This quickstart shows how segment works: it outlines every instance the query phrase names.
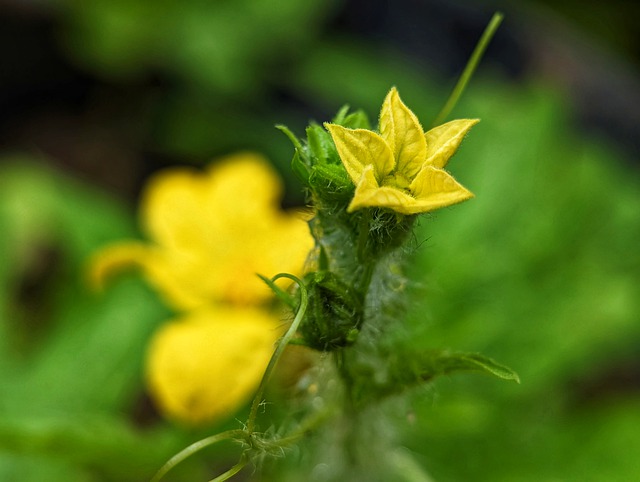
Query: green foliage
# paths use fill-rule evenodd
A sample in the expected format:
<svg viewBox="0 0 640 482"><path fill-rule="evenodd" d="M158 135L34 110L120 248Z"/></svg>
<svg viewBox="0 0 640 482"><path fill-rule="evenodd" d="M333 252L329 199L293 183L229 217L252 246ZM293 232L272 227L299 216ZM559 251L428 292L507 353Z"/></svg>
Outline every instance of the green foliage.
<svg viewBox="0 0 640 482"><path fill-rule="evenodd" d="M479 354L473 353L452 353L437 351L428 351L415 357L416 360L414 370L419 376L419 380L430 380L439 376L448 374L459 371L477 371L492 375L507 380L520 381L518 376L513 370L500 364L489 358ZM405 374L409 371L402 367Z"/></svg>
<svg viewBox="0 0 640 482"><path fill-rule="evenodd" d="M142 395L142 363L148 337L155 327L167 314L141 283L127 278L101 297L87 291L82 275L89 256L106 242L135 234L130 214L107 197L51 170L43 162L16 155L2 160L0 171L0 224L2 231L0 257L0 389L0 480L37 481L142 480L183 444L183 435L162 426L145 432L137 426L135 411Z"/></svg>
<svg viewBox="0 0 640 482"><path fill-rule="evenodd" d="M458 175L477 195L471 202L422 222L417 241L425 243L417 253L410 278L430 280L416 291L410 314L413 346L452 347L489 354L515 367L522 379L522 386L498 386L460 377L448 383L435 383L439 403L425 406L420 398L415 399L416 416L431 430L409 430L415 448L430 446L429 465L435 480L519 481L586 480L632 480L639 467L620 446L632 442L619 421L636 419L631 407L637 399L637 385L615 382L621 370L636 370L640 331L636 318L640 310L640 254L636 248L640 233L640 197L637 189L639 172L621 162L621 156L604 143L579 137L563 102L554 91L538 87L512 89L489 82L472 88L460 108L482 119L476 136L470 136L464 149L453 160ZM465 463L450 463L463 452Z"/></svg>
<svg viewBox="0 0 640 482"><path fill-rule="evenodd" d="M62 4L66 8L70 27L67 36L68 46L72 54L85 65L107 77L118 79L145 76L150 70L159 69L187 81L196 87L236 94L259 88L269 74L269 66L276 62L284 62L300 55L313 37L322 18L329 12L333 2L315 1L279 0L276 7L270 0L244 0L205 2L191 0L178 3L166 1L150 2L143 0L94 0L90 2L68 0Z"/></svg>
<svg viewBox="0 0 640 482"><path fill-rule="evenodd" d="M579 133L561 96L550 87L511 84L496 78L474 83L453 115L483 118L452 163L457 177L477 195L473 201L420 221L407 274L400 259L390 255L379 268L395 275L373 283L366 309L380 311L376 325L358 336L363 342L382 327L386 336L382 354L368 352L362 341L356 346L361 377L374 377L382 405L364 411L372 430L354 442L354 454L369 458L374 475L380 461L371 459L372 448L386 449L374 436L387 430L409 449L405 452L389 451L387 459L401 467L406 480L525 482L635 480L640 470L634 451L640 420L636 380L638 365L640 294L640 202L637 171L622 163L622 154ZM84 260L105 242L135 235L130 209L23 156L4 160L0 174L0 479L22 481L145 481L170 456L198 435L159 421L151 428L139 428L135 408L142 391L142 359L149 334L167 315L141 283L125 278L100 298L87 293L81 281ZM81 67L110 79L132 81L160 69L179 85L152 108L153 150L203 160L211 153L256 146L268 151L281 168L289 160L288 147L273 140L272 125L276 119L295 125L290 112L271 114L261 95L269 82L283 85L318 108L337 107L346 99L372 113L391 84L398 86L422 119L434 118L446 94L429 73L389 48L372 48L353 39L333 38L314 44L319 22L333 4L286 1L281 11L268 2L236 2L241 8L236 15L233 2L152 3L120 1L62 2L66 30L61 33ZM352 191L324 130L313 123L293 160L294 172L307 186L348 198ZM496 383L486 378L462 374L415 386L415 379L446 372L448 348L484 353L515 367L522 378L522 385ZM335 451L329 431L339 433L352 422L347 416L306 441L339 466L345 455ZM211 473L210 458L172 471L175 480L205 480ZM283 480L301 480L296 450L280 467ZM350 127L370 128L365 115L344 111L334 122ZM509 373L489 362L466 357L461 367ZM357 238L357 230L325 232L336 246ZM394 307L388 295L407 288L413 295L408 303ZM407 400L386 389L390 379L406 388ZM314 153L319 166L313 177L302 154ZM321 268L333 267L325 249L316 256ZM275 78L272 65L285 65L287 76ZM327 201L327 216L341 213ZM321 477L328 468L320 464L313 475ZM216 451L221 467L229 459ZM333 369L320 364L329 379ZM329 253L341 262L339 249Z"/></svg>
<svg viewBox="0 0 640 482"><path fill-rule="evenodd" d="M635 444L621 420L634 424L637 384L617 382L625 372L636 373L640 335L637 319L640 296L640 257L636 247L640 234L640 204L637 169L623 163L624 156L601 140L584 138L563 99L550 86L512 86L496 78L474 83L454 114L482 118L476 132L465 141L465 148L450 161L457 177L477 195L474 200L421 221L415 238L416 252L408 266L413 295L403 326L389 343L400 351L451 348L484 353L514 366L522 379L522 385L495 384L465 376L435 382L430 390L414 390L411 404L392 408L401 414L395 420L414 454L429 449L420 460L437 481L480 480L632 480L640 468L626 448ZM305 95L336 104L345 96L370 110L391 81L416 99L418 115L437 111L439 104L432 98L439 90L414 77L415 71L394 63L392 56L372 56L352 44L347 51L327 43L302 67L296 84ZM362 368L379 376L384 387L385 365ZM406 417L416 420L414 427L406 426ZM337 65L336 69L322 69L325 64ZM584 449L576 446L575 440L584 441ZM388 70L395 78L384 78Z"/></svg>

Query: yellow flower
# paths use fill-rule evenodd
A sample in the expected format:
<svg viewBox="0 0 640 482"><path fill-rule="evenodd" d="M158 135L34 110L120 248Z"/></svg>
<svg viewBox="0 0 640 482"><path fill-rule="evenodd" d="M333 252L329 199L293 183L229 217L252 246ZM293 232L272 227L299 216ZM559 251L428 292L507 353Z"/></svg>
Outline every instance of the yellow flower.
<svg viewBox="0 0 640 482"><path fill-rule="evenodd" d="M155 335L151 343L147 359L147 379L151 394L161 410L171 418L194 425L229 416L255 392L274 349L276 340L283 333L278 320L263 309L247 307L207 307L189 313L163 326Z"/></svg>
<svg viewBox="0 0 640 482"><path fill-rule="evenodd" d="M334 124L325 124L335 143L339 155L348 174L356 186L355 194L348 208L349 213L365 207L378 207L389 208L406 215L427 212L469 199L474 196L443 169L449 159L456 151L468 130L480 120L474 119L455 120L424 132L415 114L402 102L396 89L392 88L383 102L379 120L379 133L364 129L350 129Z"/></svg>
<svg viewBox="0 0 640 482"><path fill-rule="evenodd" d="M307 225L299 214L283 212L279 206L282 186L265 159L253 154L239 154L214 164L205 171L185 168L171 169L157 175L149 181L141 202L141 222L152 243L132 242L119 243L103 250L93 260L90 274L92 283L99 288L109 276L126 268L139 267L170 305L180 310L192 309L217 301L239 304L254 304L267 300L272 293L255 274L271 276L280 272L299 273L313 244Z"/></svg>
<svg viewBox="0 0 640 482"><path fill-rule="evenodd" d="M282 212L279 205L282 186L265 159L253 154L234 155L202 171L184 168L169 170L151 179L143 195L141 206L141 222L152 243L127 242L108 247L94 257L89 274L93 285L100 288L109 276L128 267L137 267L175 309L184 313L160 329L152 339L147 358L147 379L151 394L160 409L170 417L191 424L210 422L230 414L253 394L266 368L282 330L280 320L263 304L273 295L256 273L272 276L280 272L300 273L313 243L307 224L299 214Z"/></svg>

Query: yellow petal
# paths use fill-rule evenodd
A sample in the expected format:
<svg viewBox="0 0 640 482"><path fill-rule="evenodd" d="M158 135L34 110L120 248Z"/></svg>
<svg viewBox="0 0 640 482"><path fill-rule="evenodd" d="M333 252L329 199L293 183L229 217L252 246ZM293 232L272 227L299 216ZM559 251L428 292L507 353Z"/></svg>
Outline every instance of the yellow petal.
<svg viewBox="0 0 640 482"><path fill-rule="evenodd" d="M314 245L306 223L299 214L283 212L279 205L282 186L274 171L262 157L249 154L240 154L214 164L205 171L184 168L165 172L152 179L143 201L142 212L148 231L157 245L151 245L153 254L145 266L145 273L172 305L180 309L190 309L216 301L246 304L258 303L271 297L272 293L255 273L271 276L279 272L301 273L308 253Z"/></svg>
<svg viewBox="0 0 640 482"><path fill-rule="evenodd" d="M387 186L380 187L376 181L372 168L367 168L364 171L361 179L356 188L354 196L347 210L348 212L352 212L358 209L369 207L374 207L389 208L404 214L411 214L405 211L405 206L413 204L414 202L413 198L401 190Z"/></svg>
<svg viewBox="0 0 640 482"><path fill-rule="evenodd" d="M203 219L199 216L205 203L208 184L204 173L195 169L187 168L171 168L160 172L149 179L142 197L140 208L143 227L148 235L158 244L169 249L190 249L193 238L197 239L200 228L194 220L200 218L205 225L210 215Z"/></svg>
<svg viewBox="0 0 640 482"><path fill-rule="evenodd" d="M150 179L143 194L141 205L142 222L149 236L160 245L181 250L207 249L206 242L217 238L229 221L249 223L262 220L261 215L265 208L277 207L283 186L267 161L259 155L248 153L241 153L212 164L206 171L189 168L178 168L168 169L157 174Z"/></svg>
<svg viewBox="0 0 640 482"><path fill-rule="evenodd" d="M144 273L147 279L155 288L166 303L177 310L192 310L212 302L217 299L216 292L209 289L203 289L207 278L200 258L194 256L190 253L150 246L149 255L143 267ZM207 276L211 275L207 272Z"/></svg>
<svg viewBox="0 0 640 482"><path fill-rule="evenodd" d="M430 130L424 134L427 145L427 153L425 165L429 165L440 169L444 167L456 151L467 133L473 126L479 122L479 119L462 119L451 121Z"/></svg>
<svg viewBox="0 0 640 482"><path fill-rule="evenodd" d="M88 262L87 279L90 288L101 292L105 287L109 279L123 272L133 268L140 268L145 266L147 262L149 254L149 249L145 244L137 242L127 242L109 246L97 252Z"/></svg>
<svg viewBox="0 0 640 482"><path fill-rule="evenodd" d="M102 291L110 279L131 269L139 269L151 284L159 291L162 298L171 306L180 310L186 310L195 308L212 301L212 296L206 294L199 289L194 289L191 284L199 285L197 280L203 278L198 274L202 268L197 266L192 269L188 268L194 264L192 260L177 252L138 242L126 242L109 246L100 250L89 260L87 272L87 282L92 289Z"/></svg>
<svg viewBox="0 0 640 482"><path fill-rule="evenodd" d="M402 102L395 87L390 90L383 103L380 115L379 124L381 135L391 147L396 163L396 170L409 179L413 178L421 168L426 158L427 148L422 128L415 114Z"/></svg>
<svg viewBox="0 0 640 482"><path fill-rule="evenodd" d="M162 412L170 418L189 424L209 423L230 416L252 397L263 375L278 338L282 333L278 319L267 312L256 309L239 309L210 308L190 313L165 325L155 334L148 352L146 369L148 386L152 397Z"/></svg>
<svg viewBox="0 0 640 482"><path fill-rule="evenodd" d="M395 165L391 149L382 137L373 131L362 129L349 129L338 125L325 123L325 126L332 136L338 153L346 170L354 184L358 183L366 166L373 165L375 177L380 181L393 170Z"/></svg>
<svg viewBox="0 0 640 482"><path fill-rule="evenodd" d="M452 176L442 169L437 169L430 166L425 166L415 178L410 188L415 198L415 204L411 207L414 213L430 211L461 202L474 196L473 194L456 181Z"/></svg>
<svg viewBox="0 0 640 482"><path fill-rule="evenodd" d="M286 213L282 212L272 218L269 224L265 226L248 225L244 227L244 231L241 235L237 234L228 241L235 243L235 251L230 251L228 259L223 259L221 255L218 257L219 269L224 278L221 294L222 299L235 303L254 303L266 300L274 295L258 277L257 273L270 277L282 271L298 275L303 271L306 259L314 244L308 225L299 212Z"/></svg>
<svg viewBox="0 0 640 482"><path fill-rule="evenodd" d="M224 158L217 162L211 164L207 170L207 180L206 201L201 210L208 211L214 210L213 216L225 223L236 221L245 223L264 222L265 210L275 214L279 211L283 188L281 180L272 166L265 158L257 154L247 153L242 153Z"/></svg>

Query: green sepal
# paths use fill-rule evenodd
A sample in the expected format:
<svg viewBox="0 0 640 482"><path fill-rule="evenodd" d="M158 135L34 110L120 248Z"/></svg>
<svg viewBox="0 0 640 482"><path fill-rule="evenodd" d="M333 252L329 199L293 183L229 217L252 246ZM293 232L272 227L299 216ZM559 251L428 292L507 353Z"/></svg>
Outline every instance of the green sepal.
<svg viewBox="0 0 640 482"><path fill-rule="evenodd" d="M371 129L371 125L368 116L364 111L360 109L349 114L349 105L344 105L332 119L332 123L353 129Z"/></svg>
<svg viewBox="0 0 640 482"><path fill-rule="evenodd" d="M299 150L295 149L293 157L291 163L291 168L293 172L296 176L305 186L310 187L310 181L311 173L307 164L303 162L302 157Z"/></svg>
<svg viewBox="0 0 640 482"><path fill-rule="evenodd" d="M274 127L282 132L287 136L294 146L296 150L300 151L304 150L301 142L286 125L279 124Z"/></svg>
<svg viewBox="0 0 640 482"><path fill-rule="evenodd" d="M364 129L371 130L371 125L368 117L366 113L362 110L358 110L346 116L341 124L344 127L355 129Z"/></svg>
<svg viewBox="0 0 640 482"><path fill-rule="evenodd" d="M335 146L328 132L321 126L316 123L311 123L306 129L308 148L312 158L318 163L325 164L328 162L334 162L339 161Z"/></svg>
<svg viewBox="0 0 640 482"><path fill-rule="evenodd" d="M348 104L344 104L339 110L332 120L332 123L340 125L344 125L343 124L344 121L347 116L350 107Z"/></svg>
<svg viewBox="0 0 640 482"><path fill-rule="evenodd" d="M327 195L332 195L352 192L354 187L347 174L343 166L330 164L316 164L312 169L309 179L309 184L311 188L323 197Z"/></svg>

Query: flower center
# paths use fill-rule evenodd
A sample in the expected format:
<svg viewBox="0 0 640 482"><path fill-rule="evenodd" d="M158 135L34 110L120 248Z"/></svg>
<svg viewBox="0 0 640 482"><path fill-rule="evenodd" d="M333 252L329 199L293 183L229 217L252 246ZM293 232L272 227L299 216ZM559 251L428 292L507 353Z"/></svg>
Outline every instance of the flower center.
<svg viewBox="0 0 640 482"><path fill-rule="evenodd" d="M399 172L395 172L386 176L382 181L382 185L395 188L401 190L405 191L409 191L410 180L401 173Z"/></svg>

